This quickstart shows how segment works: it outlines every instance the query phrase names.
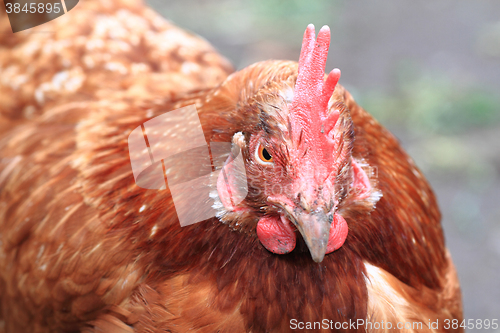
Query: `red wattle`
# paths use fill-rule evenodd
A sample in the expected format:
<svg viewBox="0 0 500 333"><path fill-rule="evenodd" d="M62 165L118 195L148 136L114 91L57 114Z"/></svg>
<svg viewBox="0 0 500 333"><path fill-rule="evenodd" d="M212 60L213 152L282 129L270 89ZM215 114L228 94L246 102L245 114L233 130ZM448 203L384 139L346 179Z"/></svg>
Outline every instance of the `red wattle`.
<svg viewBox="0 0 500 333"><path fill-rule="evenodd" d="M344 243L347 237L348 232L348 228L347 224L345 220L342 216L338 214L334 214L334 219L332 223L329 236L329 240L327 245L326 254L330 253L340 248Z"/></svg>
<svg viewBox="0 0 500 333"><path fill-rule="evenodd" d="M290 252L295 248L296 242L296 236L294 230L291 226L289 221L284 217L274 216L276 217L264 217L259 220L256 230L258 238L264 247L271 252L278 254L285 254Z"/></svg>

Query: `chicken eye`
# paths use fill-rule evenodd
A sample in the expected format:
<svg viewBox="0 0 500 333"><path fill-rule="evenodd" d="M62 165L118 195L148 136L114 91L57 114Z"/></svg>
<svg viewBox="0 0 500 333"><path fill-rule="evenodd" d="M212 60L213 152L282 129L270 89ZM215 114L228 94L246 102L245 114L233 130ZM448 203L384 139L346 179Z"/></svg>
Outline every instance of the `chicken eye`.
<svg viewBox="0 0 500 333"><path fill-rule="evenodd" d="M261 144L260 143L256 151L256 158L259 163L265 165L269 165L273 164L273 158L272 156L265 147Z"/></svg>

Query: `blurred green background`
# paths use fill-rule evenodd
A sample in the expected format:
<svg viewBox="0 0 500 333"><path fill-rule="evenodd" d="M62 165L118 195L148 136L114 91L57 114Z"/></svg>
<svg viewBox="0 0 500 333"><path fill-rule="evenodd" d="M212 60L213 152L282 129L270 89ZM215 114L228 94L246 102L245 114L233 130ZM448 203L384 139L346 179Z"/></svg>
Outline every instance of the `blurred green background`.
<svg viewBox="0 0 500 333"><path fill-rule="evenodd" d="M500 319L500 0L471 1L451 0L423 1L399 0L384 0L375 2L347 1L281 1L277 0L235 1L186 0L181 2L149 0L149 4L164 16L180 26L206 38L239 69L257 61L271 59L285 59L298 60L303 32L308 23L314 23L318 29L326 23L332 28L332 38L327 69L337 67L342 70L341 84L347 87L361 105L395 134L429 179L439 199L447 243L456 264L462 286L466 319Z"/></svg>

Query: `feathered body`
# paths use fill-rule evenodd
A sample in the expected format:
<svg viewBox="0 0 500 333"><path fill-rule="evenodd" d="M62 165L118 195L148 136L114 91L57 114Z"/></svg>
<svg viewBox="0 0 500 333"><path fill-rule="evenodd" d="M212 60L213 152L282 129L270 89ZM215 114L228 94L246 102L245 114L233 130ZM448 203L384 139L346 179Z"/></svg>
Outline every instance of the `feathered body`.
<svg viewBox="0 0 500 333"><path fill-rule="evenodd" d="M427 182L395 138L358 105L344 88L337 84L328 104L329 114L338 110L335 130L339 155L335 184L335 211L348 225L347 239L318 262L312 260L308 244L290 224L297 237L296 248L276 255L263 246L256 231L262 218L275 218L284 210L268 201L274 183L293 184L287 161L292 156L285 143L294 141L290 119L299 64L291 61L269 61L258 63L229 76L230 66L209 45L171 25L138 3L95 2L81 2L76 10L45 25L50 34L8 34L5 16L1 18L0 68L2 72L0 110L0 316L4 332L290 332L290 321L311 322L331 321L422 322L420 332L444 331L444 319L461 319L460 290L452 262L445 247L436 200ZM169 190L144 190L134 183L126 139L132 130L153 117L192 103L197 107L207 142L231 142L239 145L246 164L249 192L242 209L221 208L217 217L185 227L180 227ZM262 139L286 175L267 174L253 159L257 137ZM355 183L359 172L366 174L370 192L359 200L359 193L344 188ZM440 320L439 329L427 328L428 321ZM366 331L363 326L341 331Z"/></svg>

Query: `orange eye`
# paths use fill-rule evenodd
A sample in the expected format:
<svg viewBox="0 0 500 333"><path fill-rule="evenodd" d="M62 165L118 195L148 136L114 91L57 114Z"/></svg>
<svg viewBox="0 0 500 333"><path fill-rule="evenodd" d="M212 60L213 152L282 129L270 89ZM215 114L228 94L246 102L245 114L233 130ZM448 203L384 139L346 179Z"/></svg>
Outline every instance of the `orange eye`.
<svg viewBox="0 0 500 333"><path fill-rule="evenodd" d="M256 158L258 162L265 165L269 165L273 163L273 158L265 147L261 144L258 145L256 152Z"/></svg>

